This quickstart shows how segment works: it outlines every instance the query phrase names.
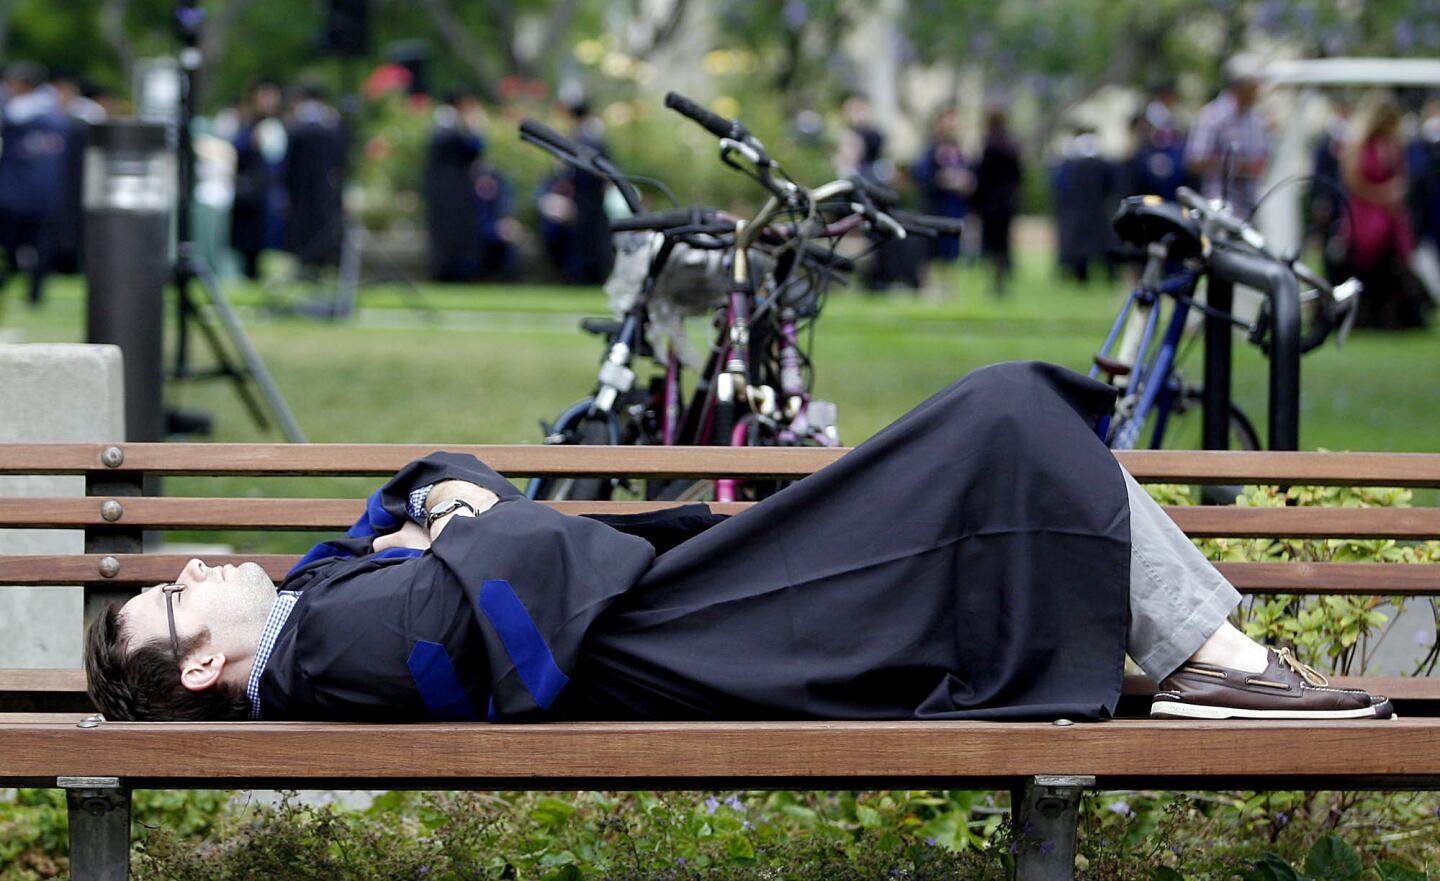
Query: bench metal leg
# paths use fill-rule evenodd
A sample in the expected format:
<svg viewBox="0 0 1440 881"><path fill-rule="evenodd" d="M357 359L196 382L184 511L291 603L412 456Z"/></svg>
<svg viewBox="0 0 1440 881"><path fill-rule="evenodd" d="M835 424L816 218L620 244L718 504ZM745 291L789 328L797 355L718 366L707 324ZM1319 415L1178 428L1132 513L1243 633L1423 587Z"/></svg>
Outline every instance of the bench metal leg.
<svg viewBox="0 0 1440 881"><path fill-rule="evenodd" d="M66 790L69 825L69 855L72 881L127 881L129 875L131 791L121 786L118 778L60 777L57 786Z"/></svg>
<svg viewBox="0 0 1440 881"><path fill-rule="evenodd" d="M1085 789L1095 787L1094 776L1038 776L1012 791L1012 820L1018 841L1016 864L1018 881L1074 881L1076 838L1079 804Z"/></svg>

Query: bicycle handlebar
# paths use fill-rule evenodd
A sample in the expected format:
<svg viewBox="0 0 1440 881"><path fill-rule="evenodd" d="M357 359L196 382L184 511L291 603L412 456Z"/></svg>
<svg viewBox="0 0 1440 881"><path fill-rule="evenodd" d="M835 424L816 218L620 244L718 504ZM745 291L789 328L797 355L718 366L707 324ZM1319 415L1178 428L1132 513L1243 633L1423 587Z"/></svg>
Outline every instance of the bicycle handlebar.
<svg viewBox="0 0 1440 881"><path fill-rule="evenodd" d="M1344 284L1344 296L1336 296L1341 291L1327 279L1300 261L1298 256L1287 258L1276 255L1269 248L1262 234L1246 221L1235 216L1223 202L1207 200L1195 191L1183 186L1176 191L1176 200L1199 214L1201 218L1238 239L1251 249L1256 257L1280 268L1294 280L1298 299L1298 281L1313 286L1321 297L1319 313L1312 327L1299 342L1300 353L1308 352L1321 345L1338 326L1341 331L1341 342L1353 319L1356 300L1361 291L1359 284L1352 279ZM1239 272L1252 278L1231 277L1230 280L1265 290L1274 302L1277 289L1271 284L1256 283L1258 266L1242 272L1237 265L1234 249L1212 249L1211 264L1216 267L1216 257L1222 250L1228 253L1220 259L1225 266L1217 267L1222 278L1228 273ZM1252 334L1252 340L1263 335L1265 318L1262 313L1261 323Z"/></svg>
<svg viewBox="0 0 1440 881"><path fill-rule="evenodd" d="M579 154L578 145L538 121L531 118L526 118L521 121L519 128L522 138L530 141L538 146L543 146L553 153L558 151L577 158Z"/></svg>
<svg viewBox="0 0 1440 881"><path fill-rule="evenodd" d="M640 213L629 217L612 219L609 226L613 232L641 231L662 231L678 227L707 223L715 218L714 210L692 207L661 212Z"/></svg>
<svg viewBox="0 0 1440 881"><path fill-rule="evenodd" d="M664 100L665 106L696 122L718 138L732 138L742 140L749 135L738 121L725 119L684 96L674 91L667 93ZM735 137L738 133L742 137Z"/></svg>
<svg viewBox="0 0 1440 881"><path fill-rule="evenodd" d="M908 229L921 234L940 235L963 235L964 222L956 218L932 215L918 214L896 209L888 212L895 220Z"/></svg>
<svg viewBox="0 0 1440 881"><path fill-rule="evenodd" d="M633 185L614 164L593 147L575 142L532 118L526 118L519 124L521 140L545 150L566 164L601 178L614 185L632 211L640 209L641 201Z"/></svg>
<svg viewBox="0 0 1440 881"><path fill-rule="evenodd" d="M854 186L854 188L876 202L885 205L892 205L899 201L899 195L896 191L877 182L869 180L858 174L854 174L847 178ZM893 216L895 212L889 212Z"/></svg>

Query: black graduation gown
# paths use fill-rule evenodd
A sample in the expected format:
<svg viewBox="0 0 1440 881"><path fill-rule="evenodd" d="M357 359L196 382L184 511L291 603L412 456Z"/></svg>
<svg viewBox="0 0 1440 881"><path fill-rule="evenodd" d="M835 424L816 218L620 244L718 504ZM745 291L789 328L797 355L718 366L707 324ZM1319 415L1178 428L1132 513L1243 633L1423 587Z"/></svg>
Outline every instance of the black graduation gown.
<svg viewBox="0 0 1440 881"><path fill-rule="evenodd" d="M342 198L345 170L346 133L337 120L316 115L297 122L288 130L285 180L289 209L287 221L287 248L304 264L314 266L332 265L338 261L344 232Z"/></svg>
<svg viewBox="0 0 1440 881"><path fill-rule="evenodd" d="M659 557L642 581L597 620L564 702L571 718L727 718L934 719L1101 718L1111 713L1119 697L1128 624L1129 509L1120 467L1091 428L1113 403L1113 390L1053 365L1013 362L976 371L913 410L838 462Z"/></svg>
<svg viewBox="0 0 1440 881"><path fill-rule="evenodd" d="M597 614L642 575L655 556L651 544L592 519L566 516L526 498L506 480L470 456L436 452L407 466L370 498L365 513L347 538L316 547L289 575L280 588L302 593L277 639L261 679L261 707L265 719L326 718L414 721L426 718L518 720L531 717L554 702L576 664L580 643ZM369 554L373 534L399 528L410 489L448 479L466 479L498 494L500 501L476 518L455 518L426 554L397 550Z"/></svg>
<svg viewBox="0 0 1440 881"><path fill-rule="evenodd" d="M457 518L429 552L413 560L322 561L302 566L284 586L305 588L261 680L266 718L705 719L1104 718L1118 701L1128 625L1129 529L1127 497L1119 466L1093 432L1095 420L1113 404L1113 389L1052 365L1016 362L978 370L927 401L838 462L730 519L679 513L653 545L594 519L564 517L525 499L505 481L468 458L438 453L408 467L371 500L376 529L398 524L409 489L448 476L464 476L496 491L503 500L479 518ZM637 531L647 518L609 518L611 524Z"/></svg>
<svg viewBox="0 0 1440 881"><path fill-rule="evenodd" d="M432 279L443 281L472 281L478 274L480 266L479 249L478 199L474 185L473 164L481 154L481 144L478 138L451 125L438 125L433 131L427 149L423 177L423 189L426 203Z"/></svg>

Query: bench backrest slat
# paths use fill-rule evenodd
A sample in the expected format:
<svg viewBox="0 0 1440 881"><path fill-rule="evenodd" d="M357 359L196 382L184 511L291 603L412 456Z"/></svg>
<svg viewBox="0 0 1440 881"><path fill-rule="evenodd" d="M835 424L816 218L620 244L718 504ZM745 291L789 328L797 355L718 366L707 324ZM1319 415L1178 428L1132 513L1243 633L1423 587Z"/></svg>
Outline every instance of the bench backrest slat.
<svg viewBox="0 0 1440 881"><path fill-rule="evenodd" d="M0 498L0 528L73 528L122 526L151 529L262 530L308 530L345 531L364 510L363 502L347 499L99 497ZM1186 506L1167 508L1167 513L1192 537L1278 537L1307 538L1380 537L1414 540L1440 539L1440 508L1245 508ZM564 513L638 514L672 507L683 503L658 501L576 502L545 502ZM712 512L734 514L749 508L751 503L708 503ZM113 519L106 518L106 502L117 504L109 509Z"/></svg>
<svg viewBox="0 0 1440 881"><path fill-rule="evenodd" d="M814 472L847 453L847 449L527 445L211 444L136 444L0 444L0 474L146 473L160 475L389 475L411 460L438 449L472 453L503 474L511 476L550 475L614 475L657 478L750 476L760 478L797 478ZM1440 486L1440 454L1400 453L1126 451L1116 456L1138 479L1154 482L1409 486ZM102 459L103 452L114 445L124 456L119 464L109 468Z"/></svg>
<svg viewBox="0 0 1440 881"><path fill-rule="evenodd" d="M1349 594L1383 596L1413 596L1440 595L1440 566L1397 563L1292 563L1222 562L1216 567L1239 591L1249 594L1297 593L1302 594ZM172 579L191 557L178 554L90 554L86 555L20 555L0 556L0 584L26 585L30 584L75 585L102 583L120 588L151 585ZM213 566L250 560L261 564L276 581L280 580L299 558L294 555L252 555L202 554L202 558ZM113 576L105 577L99 568L110 560L119 565Z"/></svg>

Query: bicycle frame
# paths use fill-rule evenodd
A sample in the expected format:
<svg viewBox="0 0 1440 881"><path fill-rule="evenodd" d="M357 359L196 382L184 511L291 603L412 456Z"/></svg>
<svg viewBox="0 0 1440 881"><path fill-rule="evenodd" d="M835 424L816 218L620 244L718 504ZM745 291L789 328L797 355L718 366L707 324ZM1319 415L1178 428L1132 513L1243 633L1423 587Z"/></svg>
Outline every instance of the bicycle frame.
<svg viewBox="0 0 1440 881"><path fill-rule="evenodd" d="M1157 416L1150 447L1160 449L1170 413L1179 388L1173 373L1175 359L1190 313L1189 297L1196 286L1198 274L1185 271L1148 283L1145 278L1130 294L1108 333L1099 355L1109 356L1119 340L1119 361L1131 365L1131 373L1124 387L1127 399L1135 403L1113 438L1109 437L1113 416L1107 415L1097 423L1097 434L1114 449L1132 449L1136 447L1145 423L1152 412ZM1176 306L1152 360L1149 356L1159 321L1161 296L1173 296ZM1098 378L1102 366L1098 362L1089 372L1090 378Z"/></svg>

